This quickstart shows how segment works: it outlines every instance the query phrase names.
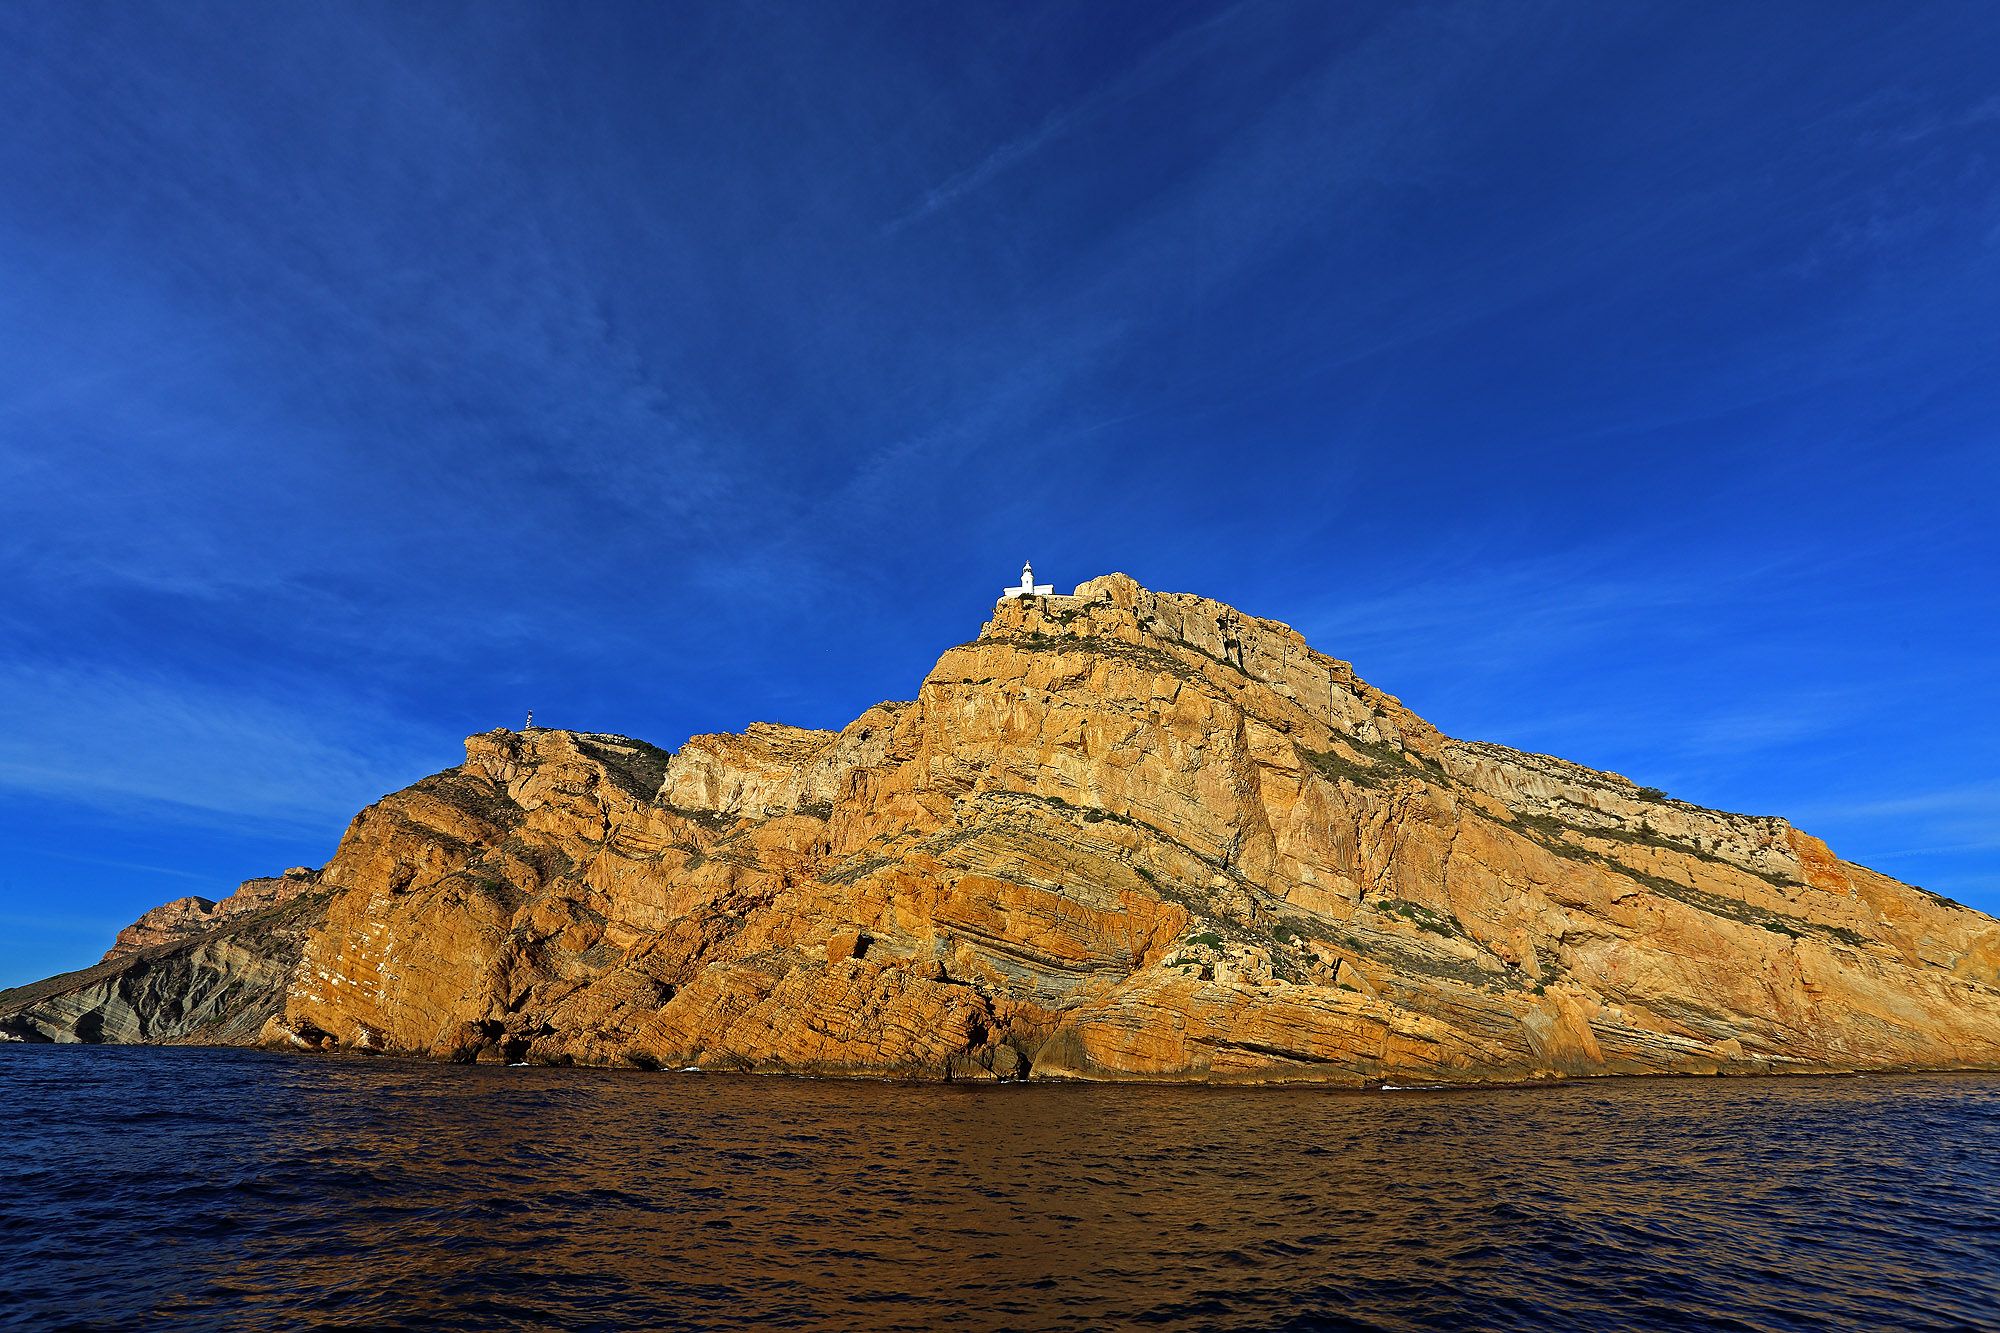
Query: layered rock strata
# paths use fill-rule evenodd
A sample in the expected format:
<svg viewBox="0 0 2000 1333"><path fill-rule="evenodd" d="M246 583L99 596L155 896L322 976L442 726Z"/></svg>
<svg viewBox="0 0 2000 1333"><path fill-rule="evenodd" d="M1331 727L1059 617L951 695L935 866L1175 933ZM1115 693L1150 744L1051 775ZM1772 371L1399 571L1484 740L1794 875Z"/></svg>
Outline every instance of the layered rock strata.
<svg viewBox="0 0 2000 1333"><path fill-rule="evenodd" d="M194 1035L445 1057L925 1077L1459 1082L1600 1074L2000 1067L2000 922L1841 859L1781 819L1721 814L1565 761L1450 739L1285 627L1192 595L1152 593L1115 574L1056 595L1003 600L976 641L946 652L911 702L880 704L837 733L758 724L741 735L696 736L674 754L622 737L547 730L470 737L465 763L384 799L357 816L328 865L276 909L291 924L242 1016ZM0 1028L74 1040L97 979L72 989L0 995ZM152 968L244 936L193 921L195 932L142 950ZM97 1027L96 1039L185 1039L138 1019Z"/></svg>
<svg viewBox="0 0 2000 1333"><path fill-rule="evenodd" d="M188 940L237 917L284 903L317 887L318 872L306 867L293 867L279 876L254 878L243 882L233 893L218 902L196 896L175 899L149 911L120 931L113 945L101 961L109 962L122 956Z"/></svg>
<svg viewBox="0 0 2000 1333"><path fill-rule="evenodd" d="M227 915L203 930L144 946L116 949L97 965L0 994L0 1037L43 1042L246 1045L260 1043L283 1031L281 1024L306 938L322 921L325 896L309 892L279 904Z"/></svg>

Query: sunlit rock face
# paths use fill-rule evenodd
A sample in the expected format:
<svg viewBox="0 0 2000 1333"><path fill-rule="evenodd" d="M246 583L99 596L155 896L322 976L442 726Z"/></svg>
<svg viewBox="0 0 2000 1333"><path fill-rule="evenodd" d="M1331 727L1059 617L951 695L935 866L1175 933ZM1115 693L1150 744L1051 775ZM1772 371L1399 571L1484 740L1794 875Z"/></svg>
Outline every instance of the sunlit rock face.
<svg viewBox="0 0 2000 1333"><path fill-rule="evenodd" d="M317 888L318 872L297 866L278 876L254 878L243 882L233 893L218 902L195 896L178 898L151 910L120 931L111 949L104 955L103 962L181 942L206 933L217 925L288 902Z"/></svg>
<svg viewBox="0 0 2000 1333"><path fill-rule="evenodd" d="M1585 1074L2000 1066L2000 922L1845 861L1782 820L1715 813L1553 758L1449 739L1283 625L1112 575L1058 596L1007 597L975 641L945 653L911 702L879 705L836 734L763 724L665 751L622 737L544 730L470 737L466 761L363 810L311 887L313 915L256 1032L266 1042L494 1059L900 1076L1251 1081L1506 1080ZM47 993L0 1022L61 1030Z"/></svg>

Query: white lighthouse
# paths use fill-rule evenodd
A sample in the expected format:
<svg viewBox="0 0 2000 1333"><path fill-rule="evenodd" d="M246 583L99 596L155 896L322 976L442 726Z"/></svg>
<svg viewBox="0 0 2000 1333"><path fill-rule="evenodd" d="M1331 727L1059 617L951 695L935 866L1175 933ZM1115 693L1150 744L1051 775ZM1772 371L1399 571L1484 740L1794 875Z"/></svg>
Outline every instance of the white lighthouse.
<svg viewBox="0 0 2000 1333"><path fill-rule="evenodd" d="M1024 562L1020 586L1003 589L1002 599L1014 598L1026 596L1048 596L1054 593L1053 585L1035 585L1031 562Z"/></svg>

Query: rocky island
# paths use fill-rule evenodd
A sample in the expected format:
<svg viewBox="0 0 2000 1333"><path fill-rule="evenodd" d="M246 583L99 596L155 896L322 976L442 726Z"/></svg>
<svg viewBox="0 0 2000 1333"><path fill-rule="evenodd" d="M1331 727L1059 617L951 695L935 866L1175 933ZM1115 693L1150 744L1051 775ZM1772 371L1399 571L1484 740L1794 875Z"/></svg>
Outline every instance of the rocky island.
<svg viewBox="0 0 2000 1333"><path fill-rule="evenodd" d="M384 798L356 816L327 865L249 881L222 902L185 898L145 914L95 967L0 994L0 1032L26 1041L256 1044L487 1060L931 1078L1231 1081L1514 1081L1572 1075L2000 1068L2000 921L1842 859L1782 819L1719 813L1560 759L1447 737L1284 625L1111 574L1060 597L1032 584L1009 592L975 641L947 651L909 702L879 704L837 733L758 723L742 734L697 736L673 753L621 736L539 728L471 736L464 763Z"/></svg>

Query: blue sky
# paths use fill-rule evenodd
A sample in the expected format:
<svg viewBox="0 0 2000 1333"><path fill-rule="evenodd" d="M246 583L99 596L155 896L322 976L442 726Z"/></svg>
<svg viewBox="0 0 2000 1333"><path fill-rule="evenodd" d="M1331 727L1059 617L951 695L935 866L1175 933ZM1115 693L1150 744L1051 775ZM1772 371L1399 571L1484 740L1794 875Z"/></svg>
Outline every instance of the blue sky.
<svg viewBox="0 0 2000 1333"><path fill-rule="evenodd" d="M1567 756L1717 807L1789 816L1849 857L1982 907L2000 910L2000 535L2000 12L1990 7L1856 4L1082 5L221 5L11 4L0 16L0 985L94 961L118 926L158 901L325 858L360 805L457 760L462 735L522 719L679 742L761 718L836 727L876 700L907 697L943 648L970 638L1025 556L1059 586L1114 569L1285 620L1452 733Z"/></svg>

